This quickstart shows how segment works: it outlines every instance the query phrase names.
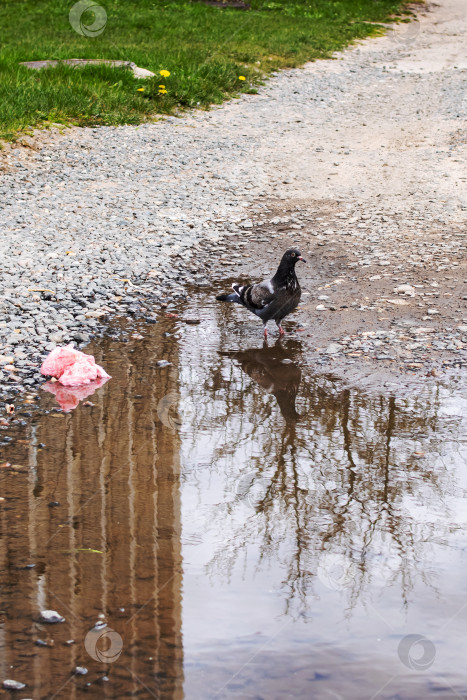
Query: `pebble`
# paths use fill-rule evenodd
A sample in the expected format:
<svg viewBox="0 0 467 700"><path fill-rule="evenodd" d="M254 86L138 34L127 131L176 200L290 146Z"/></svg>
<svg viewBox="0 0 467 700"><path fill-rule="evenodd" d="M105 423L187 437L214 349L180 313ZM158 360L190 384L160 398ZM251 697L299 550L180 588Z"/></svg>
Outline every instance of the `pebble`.
<svg viewBox="0 0 467 700"><path fill-rule="evenodd" d="M415 289L412 285L406 284L402 284L404 285L400 285L392 290L396 293L400 294L404 294L411 297L415 296Z"/></svg>
<svg viewBox="0 0 467 700"><path fill-rule="evenodd" d="M104 621L100 620L98 621L97 621L92 629L95 630L99 630L103 629L107 627L107 623Z"/></svg>
<svg viewBox="0 0 467 700"><path fill-rule="evenodd" d="M326 353L324 354L336 354L342 351L343 350L343 346L337 343L332 343L328 345L328 346L324 352Z"/></svg>
<svg viewBox="0 0 467 700"><path fill-rule="evenodd" d="M43 610L40 614L40 621L51 624L56 623L62 623L66 619L57 612L53 610Z"/></svg>
<svg viewBox="0 0 467 700"><path fill-rule="evenodd" d="M15 680L8 679L2 682L4 683L2 684L4 689L17 691L18 690L23 690L26 686L26 684Z"/></svg>

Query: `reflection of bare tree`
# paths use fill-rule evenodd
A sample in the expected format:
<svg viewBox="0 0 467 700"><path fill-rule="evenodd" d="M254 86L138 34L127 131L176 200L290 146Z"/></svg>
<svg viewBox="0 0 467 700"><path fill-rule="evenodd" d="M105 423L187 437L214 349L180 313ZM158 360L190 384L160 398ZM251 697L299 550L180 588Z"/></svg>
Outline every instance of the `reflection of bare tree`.
<svg viewBox="0 0 467 700"><path fill-rule="evenodd" d="M210 367L210 377L216 376L216 410L200 411L198 430L193 436L193 446L209 430L211 470L227 474L223 502L209 512L207 527L215 528L220 545L208 565L209 572L229 577L237 561L259 542L258 568L274 558L287 573L284 579L288 609L305 606L324 555L336 554L351 567L352 579L344 582L352 608L365 586L399 584L404 602L417 577L424 577L421 550L426 542L447 533L446 525L437 518L420 523L412 513L412 505L424 503L440 514L449 476L441 463L435 471L423 453L429 453L432 461L442 456L435 437L439 426L439 399L436 390L427 388L423 395L397 399L393 396L372 396L345 388L332 376L306 378L300 383L300 370L295 363L283 365L284 358L297 359L299 348L295 343L289 350L286 342L283 347L223 353L216 367ZM260 485L260 496L251 507L245 487ZM281 367L294 368L289 390L285 378L279 391ZM239 495L238 482L247 477Z"/></svg>

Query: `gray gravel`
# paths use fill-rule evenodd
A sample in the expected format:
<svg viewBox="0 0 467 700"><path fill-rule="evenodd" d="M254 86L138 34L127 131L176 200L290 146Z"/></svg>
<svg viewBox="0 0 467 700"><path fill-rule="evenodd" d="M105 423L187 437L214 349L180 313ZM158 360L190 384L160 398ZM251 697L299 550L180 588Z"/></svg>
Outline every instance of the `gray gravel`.
<svg viewBox="0 0 467 700"><path fill-rule="evenodd" d="M72 341L82 346L116 314L141 315L154 322L159 307L186 297L185 283L209 284L210 267L242 256L243 234L259 227L286 227L291 241L297 232L308 233L311 246L323 246L338 241L359 253L354 267L379 266L385 272L398 275L401 283L415 284L406 272L420 265L437 271L458 269L467 208L465 118L467 114L467 63L462 52L462 30L466 23L460 0L451 0L420 18L419 31L408 34L405 25L388 38L370 40L339 55L336 61L324 61L274 76L257 96L246 95L210 112L173 117L138 127L75 129L39 133L24 146L9 148L0 156L1 182L0 381L32 386L39 378L38 368L42 358L57 345ZM284 218L269 214L283 200L303 203L303 214ZM340 340L326 349L332 355L354 349L355 341ZM319 213L330 201L340 206L331 223ZM379 338L383 355L388 338ZM437 310L428 308L426 313L434 318ZM322 294L321 305L326 310L328 302Z"/></svg>
<svg viewBox="0 0 467 700"><path fill-rule="evenodd" d="M71 341L86 342L105 318L119 310L125 313L142 303L150 313L153 303L185 297L185 281L209 282L205 274L199 277L196 259L199 244L215 243L245 218L244 209L252 202L252 196L234 172L222 175L218 153L241 151L232 137L219 135L209 147L198 145L193 130L182 134L177 129L178 120L167 120L164 124L149 125L136 129L131 127L90 130L73 130L60 137L52 137L37 154L17 149L8 157L10 168L3 177L0 194L4 203L1 246L2 267L0 345L0 363L10 367L12 355L19 374L55 345ZM192 122L206 115L188 117ZM218 163L219 172L214 172L213 163Z"/></svg>

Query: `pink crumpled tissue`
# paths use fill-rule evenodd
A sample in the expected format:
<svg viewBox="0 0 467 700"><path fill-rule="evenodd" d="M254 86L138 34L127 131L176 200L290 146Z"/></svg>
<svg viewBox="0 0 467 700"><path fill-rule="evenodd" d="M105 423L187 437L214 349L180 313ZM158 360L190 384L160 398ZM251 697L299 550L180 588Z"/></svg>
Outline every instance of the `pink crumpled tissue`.
<svg viewBox="0 0 467 700"><path fill-rule="evenodd" d="M74 349L72 343L64 347L57 347L50 353L41 366L41 373L45 375L55 377L63 386L76 386L88 384L93 381L99 378L111 378L102 367L96 364L93 356Z"/></svg>

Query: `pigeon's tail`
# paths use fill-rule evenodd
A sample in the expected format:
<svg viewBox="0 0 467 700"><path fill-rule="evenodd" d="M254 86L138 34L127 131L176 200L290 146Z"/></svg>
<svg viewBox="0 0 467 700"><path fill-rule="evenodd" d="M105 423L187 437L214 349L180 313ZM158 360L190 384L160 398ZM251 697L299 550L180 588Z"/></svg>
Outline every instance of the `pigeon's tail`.
<svg viewBox="0 0 467 700"><path fill-rule="evenodd" d="M233 302L241 303L239 296L235 293L231 293L229 294L223 294L216 296L216 300L220 301Z"/></svg>

